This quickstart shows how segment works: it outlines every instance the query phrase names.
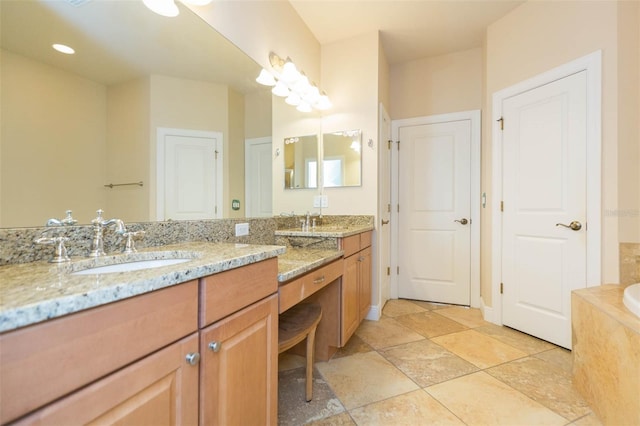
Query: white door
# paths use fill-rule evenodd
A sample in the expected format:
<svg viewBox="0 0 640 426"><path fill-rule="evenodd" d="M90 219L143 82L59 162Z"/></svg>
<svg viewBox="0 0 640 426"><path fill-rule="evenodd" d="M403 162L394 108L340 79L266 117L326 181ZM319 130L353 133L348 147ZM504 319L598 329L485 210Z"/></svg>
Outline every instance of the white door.
<svg viewBox="0 0 640 426"><path fill-rule="evenodd" d="M379 168L379 202L378 211L380 220L378 229L379 241L378 272L380 311L383 308L386 302L390 298L391 248L391 227L390 223L391 213L391 156L392 152L391 147L391 119L381 103L380 105Z"/></svg>
<svg viewBox="0 0 640 426"><path fill-rule="evenodd" d="M398 297L464 305L470 305L471 227L479 225L471 223L471 120L457 120L453 121L403 127L399 129L399 168L398 262L399 266L398 285Z"/></svg>
<svg viewBox="0 0 640 426"><path fill-rule="evenodd" d="M272 142L270 137L264 138L249 139L245 141L245 190L246 208L245 212L247 217L268 217L273 215L272 210Z"/></svg>
<svg viewBox="0 0 640 426"><path fill-rule="evenodd" d="M157 216L158 220L187 220L210 219L221 217L221 159L222 134L215 132L204 132L175 129L158 129L158 169Z"/></svg>
<svg viewBox="0 0 640 426"><path fill-rule="evenodd" d="M502 269L503 296L502 305L502 320L504 324L567 348L571 348L571 290L586 287L586 137L587 131L586 70L504 99L502 105L503 129L502 156L503 160Z"/></svg>

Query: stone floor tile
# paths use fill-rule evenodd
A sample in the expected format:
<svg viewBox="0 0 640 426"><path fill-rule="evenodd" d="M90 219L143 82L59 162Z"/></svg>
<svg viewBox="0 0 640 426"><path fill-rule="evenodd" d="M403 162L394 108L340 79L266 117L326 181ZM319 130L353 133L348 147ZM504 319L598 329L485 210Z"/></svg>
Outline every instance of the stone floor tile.
<svg viewBox="0 0 640 426"><path fill-rule="evenodd" d="M477 367L466 361L440 346L428 340L423 340L415 342L404 344L381 350L380 353L421 387L428 386L478 371Z"/></svg>
<svg viewBox="0 0 640 426"><path fill-rule="evenodd" d="M487 368L510 361L527 356L526 353L486 335L473 330L467 330L460 332L436 337L431 340L464 359L482 369Z"/></svg>
<svg viewBox="0 0 640 426"><path fill-rule="evenodd" d="M414 390L418 388L416 384L377 352L360 353L326 362L317 363L316 366L324 379L347 409L354 408Z"/></svg>
<svg viewBox="0 0 640 426"><path fill-rule="evenodd" d="M471 425L562 425L567 423L566 419L495 378L484 372L478 372L429 387L424 389L466 424Z"/></svg>

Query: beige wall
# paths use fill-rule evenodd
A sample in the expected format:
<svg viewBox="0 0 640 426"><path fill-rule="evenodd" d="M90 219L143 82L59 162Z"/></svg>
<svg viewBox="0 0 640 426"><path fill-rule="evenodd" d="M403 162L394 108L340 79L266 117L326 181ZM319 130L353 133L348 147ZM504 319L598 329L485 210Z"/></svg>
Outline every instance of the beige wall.
<svg viewBox="0 0 640 426"><path fill-rule="evenodd" d="M388 114L389 113L391 100L390 99L390 67L383 47L380 41L380 34L378 34L379 43L378 56L378 89L379 101L384 107Z"/></svg>
<svg viewBox="0 0 640 426"><path fill-rule="evenodd" d="M619 47L618 64L619 96L618 100L619 162L618 179L619 185L618 192L619 238L620 242L640 242L640 62L640 3L635 1L620 2L618 13L618 39Z"/></svg>
<svg viewBox="0 0 640 426"><path fill-rule="evenodd" d="M150 129L148 125L150 118L150 82L147 77L108 87L107 136L107 155L106 160L107 182L112 183L127 183L143 181L144 186L126 186L105 190L107 198L105 209L105 217L111 217L115 215L126 222L137 221L149 217L150 207L148 202L149 194L149 153Z"/></svg>
<svg viewBox="0 0 640 426"><path fill-rule="evenodd" d="M107 100L106 87L96 83L9 52L0 51L2 99L0 103L2 120L1 137L2 147L0 170L2 186L0 191L2 227L33 225L44 225L49 218L62 218L66 209L72 209L75 217L86 224L95 216L95 210L105 206L106 196L103 185L107 183L104 159L106 152L106 118ZM83 194L84 200L82 206L78 202L78 194ZM50 206L43 210L43 205Z"/></svg>
<svg viewBox="0 0 640 426"><path fill-rule="evenodd" d="M229 140L229 92L227 86L204 82L153 75L151 79L150 102L151 108L149 125L150 133L149 150L150 154L149 197L151 209L151 220L155 220L156 190L156 131L157 127L223 132L223 200L225 204L225 211L229 210L229 155L230 151Z"/></svg>
<svg viewBox="0 0 640 426"><path fill-rule="evenodd" d="M214 28L263 67L269 67L269 53L273 51L282 57L290 57L300 69L304 70L310 80L320 83L320 45L308 28L288 1L273 1L251 0L238 1L214 0L211 4L202 7L186 5L200 16Z"/></svg>
<svg viewBox="0 0 640 426"><path fill-rule="evenodd" d="M375 215L377 211L377 151L380 145L378 139L378 78L377 71L379 67L379 39L377 31L362 36L322 46L322 73L323 87L330 95L334 106L322 116L322 133L328 133L346 130L362 129L362 187L326 188L323 192L328 198L328 208L322 210L324 214L366 214Z"/></svg>
<svg viewBox="0 0 640 426"><path fill-rule="evenodd" d="M390 69L390 114L392 119L403 119L415 117L480 109L482 105L483 63L483 55L481 47L469 50L392 65Z"/></svg>
<svg viewBox="0 0 640 426"><path fill-rule="evenodd" d="M245 142L244 124L245 116L245 100L243 95L230 89L229 92L229 136L228 151L225 153L228 160L228 172L225 176L225 182L228 182L228 194L224 201L225 212L224 217L234 218L245 216ZM232 210L231 203L235 199L240 200L240 210Z"/></svg>
<svg viewBox="0 0 640 426"><path fill-rule="evenodd" d="M602 1L582 2L561 2L535 1L526 3L488 27L486 39L486 87L483 123L482 176L482 190L488 194L488 205L491 205L491 128L492 94L502 89L597 50L603 50L602 125L602 193L603 211L618 208L618 86L617 6L615 2ZM602 243L603 241L602 278L604 282L618 282L618 221L616 217L603 215ZM488 209L482 211L482 281L481 292L485 305L491 305L491 264L490 253L491 217Z"/></svg>
<svg viewBox="0 0 640 426"><path fill-rule="evenodd" d="M257 91L244 95L245 103L245 137L248 139L255 138L270 137L272 134L272 110L271 105L272 99L272 95L269 89Z"/></svg>

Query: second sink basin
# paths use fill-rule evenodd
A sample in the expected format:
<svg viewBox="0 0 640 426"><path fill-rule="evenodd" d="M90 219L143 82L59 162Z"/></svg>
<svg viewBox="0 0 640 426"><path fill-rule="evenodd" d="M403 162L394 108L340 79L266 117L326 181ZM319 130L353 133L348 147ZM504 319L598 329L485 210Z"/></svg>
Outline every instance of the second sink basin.
<svg viewBox="0 0 640 426"><path fill-rule="evenodd" d="M140 260L102 266L93 267L70 273L72 275L89 275L135 271L145 269L174 265L194 260L191 258L173 258L171 259L162 259Z"/></svg>

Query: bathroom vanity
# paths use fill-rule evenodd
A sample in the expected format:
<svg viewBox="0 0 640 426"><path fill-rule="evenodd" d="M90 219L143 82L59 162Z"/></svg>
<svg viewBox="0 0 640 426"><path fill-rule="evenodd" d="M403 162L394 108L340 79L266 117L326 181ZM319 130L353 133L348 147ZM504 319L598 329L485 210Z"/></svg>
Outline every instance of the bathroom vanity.
<svg viewBox="0 0 640 426"><path fill-rule="evenodd" d="M371 251L372 225L339 227L318 227L309 231L295 230L277 230L276 234L283 243L294 241L295 247L288 247L287 252L278 258L287 274L278 274L280 313L302 301L319 303L322 307L323 317L316 332L315 355L316 360L328 360L339 348L344 346L367 315L371 305L371 276L372 270ZM301 345L296 352L303 353Z"/></svg>
<svg viewBox="0 0 640 426"><path fill-rule="evenodd" d="M185 243L146 249L131 255L109 255L96 259L82 259L57 265L41 261L2 266L0 277L2 297L0 315L0 424L58 424L98 422L134 424L248 424L277 424L277 341L278 314L303 301L318 301L324 312L316 337L316 359L326 360L349 339L369 309L371 294L371 225L361 226L317 229L300 234L275 231L282 238L296 238L297 246L267 245L216 243ZM103 267L114 267L121 272L101 273ZM144 269L130 269L134 265L155 265Z"/></svg>
<svg viewBox="0 0 640 426"><path fill-rule="evenodd" d="M33 303L16 301L16 308L3 310L3 332L0 336L0 397L2 404L0 424L20 418L19 424L65 424L95 421L110 423L120 421L126 424L198 424L235 424L250 417L257 424L277 424L277 255L284 252L284 247L223 244L186 244L171 248L198 254L196 258L183 264L127 273L75 276L55 265L40 263L4 267L1 281L4 297L23 293L25 298L38 299L38 292L49 295ZM23 275L27 266L31 270L32 283L24 283ZM28 317L36 319L33 324L22 324ZM13 273L17 287L8 284ZM129 293L140 291L131 298Z"/></svg>

